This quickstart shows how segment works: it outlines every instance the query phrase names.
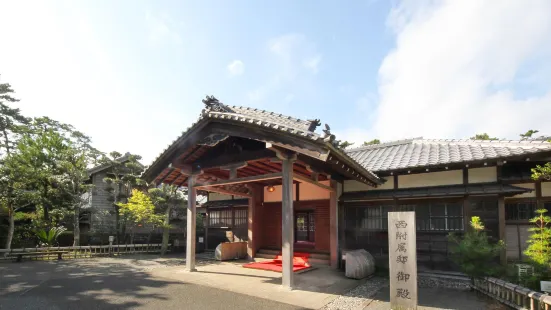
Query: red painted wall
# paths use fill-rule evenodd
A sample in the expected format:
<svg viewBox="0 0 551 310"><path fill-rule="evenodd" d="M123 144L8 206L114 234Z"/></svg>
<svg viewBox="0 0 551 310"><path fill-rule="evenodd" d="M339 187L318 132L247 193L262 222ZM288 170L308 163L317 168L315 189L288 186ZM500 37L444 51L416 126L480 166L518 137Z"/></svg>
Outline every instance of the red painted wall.
<svg viewBox="0 0 551 310"><path fill-rule="evenodd" d="M281 248L281 220L281 203L277 202L278 203L264 203L264 206L259 206L262 210L259 216L261 235L259 248ZM294 210L314 210L316 230L315 233L315 249L321 251L330 251L330 245L329 241L330 231L329 208L329 200L321 200L317 201L305 201L295 202Z"/></svg>

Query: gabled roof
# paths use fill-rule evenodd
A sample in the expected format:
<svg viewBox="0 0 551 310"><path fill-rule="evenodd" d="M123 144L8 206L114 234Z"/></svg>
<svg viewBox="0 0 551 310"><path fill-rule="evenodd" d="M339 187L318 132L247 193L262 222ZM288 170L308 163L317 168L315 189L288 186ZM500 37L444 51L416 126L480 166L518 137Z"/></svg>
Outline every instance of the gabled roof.
<svg viewBox="0 0 551 310"><path fill-rule="evenodd" d="M508 140L435 139L428 139L416 138L373 145L347 150L345 152L365 168L376 173L385 171L459 163L497 159L526 155L541 152L551 152L551 143L543 141L529 140L518 141Z"/></svg>
<svg viewBox="0 0 551 310"><path fill-rule="evenodd" d="M254 108L235 106L229 106L222 103L212 96L208 97L202 102L207 106L202 111L197 121L189 127L176 139L154 160L152 164L145 169L143 176L149 178L154 174L156 174L155 167L159 165L176 150L179 144L193 134L196 129L210 121L220 121L247 125L251 125L264 129L273 130L311 142L330 151L332 155L327 159L334 160L338 165L345 164L357 171L354 175L363 181L375 184L381 184L382 182L377 176L367 169L360 165L343 151L334 145L335 140L335 136L331 134L329 126L326 125L325 134L321 135L315 132L316 127L320 125L320 120L302 120L280 114ZM271 143L276 141L265 141Z"/></svg>

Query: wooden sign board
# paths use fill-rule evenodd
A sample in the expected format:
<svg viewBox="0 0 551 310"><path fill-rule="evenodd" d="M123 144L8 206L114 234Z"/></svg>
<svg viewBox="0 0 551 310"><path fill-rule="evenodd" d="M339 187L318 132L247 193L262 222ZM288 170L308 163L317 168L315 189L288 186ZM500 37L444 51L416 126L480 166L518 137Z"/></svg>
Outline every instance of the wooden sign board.
<svg viewBox="0 0 551 310"><path fill-rule="evenodd" d="M388 219L389 260L390 278L390 297L391 309L417 309L418 300L417 291L417 269L416 246L416 233L415 212L388 212Z"/></svg>

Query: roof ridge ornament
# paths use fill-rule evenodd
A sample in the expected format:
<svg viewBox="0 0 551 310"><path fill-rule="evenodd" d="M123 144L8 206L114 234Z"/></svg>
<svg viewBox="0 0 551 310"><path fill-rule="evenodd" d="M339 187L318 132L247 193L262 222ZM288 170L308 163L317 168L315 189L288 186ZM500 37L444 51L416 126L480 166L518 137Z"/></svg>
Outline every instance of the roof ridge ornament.
<svg viewBox="0 0 551 310"><path fill-rule="evenodd" d="M308 131L312 132L316 132L315 131L318 126L321 126L321 122L320 119L312 119L307 121L311 122L310 123L309 128L308 126Z"/></svg>
<svg viewBox="0 0 551 310"><path fill-rule="evenodd" d="M207 95L205 99L202 100L203 104L205 104L205 112L208 111L226 113L226 112L233 113L234 111L227 106L221 102L215 97L212 94L211 96Z"/></svg>
<svg viewBox="0 0 551 310"><path fill-rule="evenodd" d="M326 122L325 127L326 128L322 131L324 132L323 140L326 142L334 143L336 137L333 133L332 135L330 127Z"/></svg>

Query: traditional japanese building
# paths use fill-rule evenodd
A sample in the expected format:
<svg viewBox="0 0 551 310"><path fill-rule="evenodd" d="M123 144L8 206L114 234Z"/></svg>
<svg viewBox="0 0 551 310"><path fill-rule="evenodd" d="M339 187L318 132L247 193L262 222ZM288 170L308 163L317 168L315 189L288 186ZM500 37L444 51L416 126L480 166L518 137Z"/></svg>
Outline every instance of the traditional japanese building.
<svg viewBox="0 0 551 310"><path fill-rule="evenodd" d="M484 220L489 234L507 242L507 257L515 260L521 258L529 218L537 207L551 207L551 183L530 180L530 167L551 160L551 144L543 141L497 141L412 139L363 147L344 151L336 147L335 138L326 124L322 135L315 130L321 124L319 120L302 120L257 109L224 105L212 96L203 100L205 107L196 123L181 134L144 172L144 177L150 181L188 187L190 195L188 209L186 269L195 270L195 196L198 191L208 193L206 247L213 248L223 241L247 241L248 257L253 258L283 253L283 285L293 287L292 256L294 251L313 253L319 262L337 268L344 252L353 249L364 248L383 260L388 253L387 213L394 210L416 211L418 259L419 268L449 269L453 267L449 259L449 246L446 236L451 232L464 233L471 216L478 215Z"/></svg>

